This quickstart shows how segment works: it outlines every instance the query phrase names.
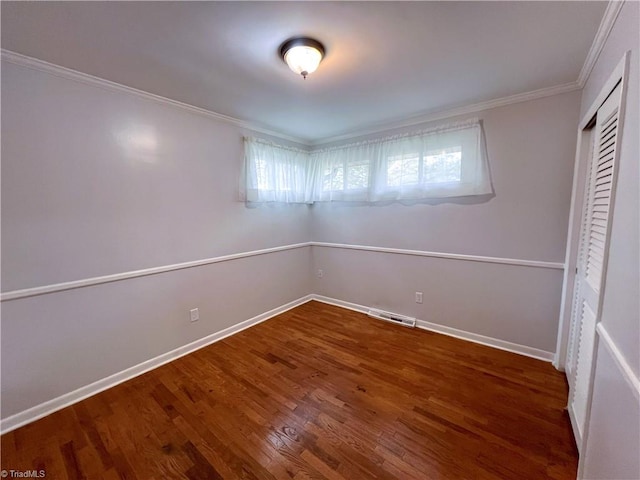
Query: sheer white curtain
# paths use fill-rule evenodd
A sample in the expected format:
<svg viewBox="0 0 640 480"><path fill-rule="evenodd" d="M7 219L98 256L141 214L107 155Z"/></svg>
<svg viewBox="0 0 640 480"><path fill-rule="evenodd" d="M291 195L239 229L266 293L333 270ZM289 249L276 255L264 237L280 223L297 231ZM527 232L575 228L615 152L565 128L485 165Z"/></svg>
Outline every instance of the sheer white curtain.
<svg viewBox="0 0 640 480"><path fill-rule="evenodd" d="M379 155L380 145L373 143L362 143L312 151L310 155L309 184L311 189L308 196L315 201L371 201L371 189L373 185L373 160Z"/></svg>
<svg viewBox="0 0 640 480"><path fill-rule="evenodd" d="M474 119L459 123L450 124L427 130L312 151L310 157L312 194L311 198L316 201L333 200L379 201L408 199L413 200L487 194L492 193L487 160L484 150L482 130L479 120Z"/></svg>
<svg viewBox="0 0 640 480"><path fill-rule="evenodd" d="M308 188L306 184L308 176L308 165L309 155L306 151L287 146L279 145L262 139L251 137L244 137L244 151L245 157L243 173L241 180L241 198L248 202L267 202L306 203Z"/></svg>
<svg viewBox="0 0 640 480"><path fill-rule="evenodd" d="M315 201L367 201L416 200L488 194L493 192L486 158L481 124L478 118L408 134L381 138L307 152L255 139L245 139L247 201L275 201L311 203Z"/></svg>

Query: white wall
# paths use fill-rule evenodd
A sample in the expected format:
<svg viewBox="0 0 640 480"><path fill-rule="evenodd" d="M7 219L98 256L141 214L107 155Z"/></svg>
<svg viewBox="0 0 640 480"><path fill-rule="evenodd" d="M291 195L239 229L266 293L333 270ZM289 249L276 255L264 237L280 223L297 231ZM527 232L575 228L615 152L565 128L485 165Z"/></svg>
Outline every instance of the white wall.
<svg viewBox="0 0 640 480"><path fill-rule="evenodd" d="M496 197L473 201L427 203L408 206L400 204L384 205L315 204L311 210L314 241L341 243L563 263L570 200L580 93L572 92L481 112ZM314 247L314 267L324 271L324 278L314 280L314 292L365 305L374 305L400 313L414 315L423 320L551 352L555 352L562 276L562 270L414 257L382 253L369 253ZM424 291L425 299L421 306L414 302L414 291Z"/></svg>
<svg viewBox="0 0 640 480"><path fill-rule="evenodd" d="M323 278L315 280L314 293L332 298L412 316L424 321L528 347L517 351L542 350L534 354L549 358L544 352L553 352L558 322L559 292L562 286L562 271L549 269L454 260L448 259L321 247L313 246L313 258L315 269L323 269ZM414 294L423 291L423 304L415 303Z"/></svg>
<svg viewBox="0 0 640 480"><path fill-rule="evenodd" d="M582 478L594 480L636 480L640 478L640 430L639 397L634 395L611 354L601 341L597 352L596 378L593 395L587 443L583 459L585 466Z"/></svg>
<svg viewBox="0 0 640 480"><path fill-rule="evenodd" d="M359 206L336 204L247 208L236 199L243 132L238 127L162 104L3 62L2 95L2 272L3 292L313 240L553 262L563 262L579 101L578 91L481 112L496 194L493 198L413 205ZM547 352L554 351L563 270L325 248L316 246L4 302L2 306L2 418L12 415L313 292L343 300L413 315L423 320ZM188 308L201 308L201 322L188 322ZM414 304L414 291L424 291L424 304ZM323 280L310 275L318 267L326 271Z"/></svg>
<svg viewBox="0 0 640 480"><path fill-rule="evenodd" d="M3 255L2 282L5 291L193 260L309 240L307 206L286 206L248 209L238 199L238 180L241 163L242 133L239 128L155 102L95 87L3 62L2 77L2 205L2 251Z"/></svg>
<svg viewBox="0 0 640 480"><path fill-rule="evenodd" d="M601 323L613 341L609 348L602 344L607 340L600 337L593 390L593 398L584 463L584 478L595 479L612 478L640 479L640 465L638 457L640 450L640 391L626 380L637 381L640 374L640 217L640 160L639 136L640 126L638 119L640 100L639 93L640 3L628 0L624 5L583 91L581 110L584 114L595 100L603 85L626 51L631 50L629 78L614 211L612 219L610 247ZM616 362L616 358L629 366L631 373L626 375Z"/></svg>
<svg viewBox="0 0 640 480"><path fill-rule="evenodd" d="M308 206L284 206L249 209L238 199L238 181L242 152L242 132L238 127L149 100L74 81L2 61L2 292L125 272L310 240ZM2 419L310 293L309 272L310 248L297 249L28 298L6 301L2 305ZM201 321L191 324L188 310L199 306Z"/></svg>

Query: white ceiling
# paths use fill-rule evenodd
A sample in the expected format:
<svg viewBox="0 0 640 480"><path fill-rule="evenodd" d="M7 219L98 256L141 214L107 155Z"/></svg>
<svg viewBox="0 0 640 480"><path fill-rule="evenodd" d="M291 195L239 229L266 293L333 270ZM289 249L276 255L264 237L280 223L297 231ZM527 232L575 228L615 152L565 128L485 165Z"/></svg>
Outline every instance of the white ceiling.
<svg viewBox="0 0 640 480"><path fill-rule="evenodd" d="M276 130L306 140L316 140L416 115L484 101L576 81L604 13L606 2L569 2L1 2L3 48ZM325 44L327 54L319 69L305 81L291 72L278 56L277 49L284 40L297 35L313 36Z"/></svg>

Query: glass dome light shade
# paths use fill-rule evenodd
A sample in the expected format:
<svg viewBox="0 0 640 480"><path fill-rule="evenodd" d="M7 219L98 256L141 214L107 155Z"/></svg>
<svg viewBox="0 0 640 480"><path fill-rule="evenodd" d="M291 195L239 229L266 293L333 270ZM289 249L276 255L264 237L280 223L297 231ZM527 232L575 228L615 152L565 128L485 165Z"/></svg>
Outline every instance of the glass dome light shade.
<svg viewBox="0 0 640 480"><path fill-rule="evenodd" d="M298 74L300 74L305 78L309 74L316 70L324 55L324 46L319 42L311 38L303 37L298 37L287 41L280 47L280 54L282 58L287 64L291 70Z"/></svg>
<svg viewBox="0 0 640 480"><path fill-rule="evenodd" d="M322 58L322 55L320 51L313 47L307 46L297 46L292 48L285 53L284 59L291 70L298 74L301 74L305 77L317 69Z"/></svg>

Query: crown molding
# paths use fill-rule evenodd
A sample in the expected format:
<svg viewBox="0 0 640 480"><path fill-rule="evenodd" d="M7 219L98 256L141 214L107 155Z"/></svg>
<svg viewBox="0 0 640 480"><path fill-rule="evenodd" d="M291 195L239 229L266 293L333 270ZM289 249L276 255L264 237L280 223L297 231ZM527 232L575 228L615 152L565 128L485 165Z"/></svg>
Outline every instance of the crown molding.
<svg viewBox="0 0 640 480"><path fill-rule="evenodd" d="M584 87L589 77L613 27L625 0L611 0L608 4L584 63L578 77L577 82L580 88Z"/></svg>
<svg viewBox="0 0 640 480"><path fill-rule="evenodd" d="M414 126L433 121L446 119L457 116L472 114L482 111L528 101L578 90L582 87L576 82L563 84L522 93L464 106L422 113L415 116L388 122L376 124L364 129L358 129L339 135L325 138L310 142L311 147L347 140L372 134L380 133L395 129Z"/></svg>
<svg viewBox="0 0 640 480"><path fill-rule="evenodd" d="M244 129L308 146L309 141L295 137L229 116L141 90L61 66L5 49L0 49L1 57L3 61L51 74L56 76L112 91L121 92L174 107L202 116L234 125Z"/></svg>
<svg viewBox="0 0 640 480"><path fill-rule="evenodd" d="M5 61L102 88L126 93L182 109L203 116L235 125L242 128L307 146L314 147L396 129L414 126L425 123L473 113L569 92L583 88L605 44L625 0L611 0L608 4L598 29L577 80L572 82L481 102L447 109L424 112L414 116L373 124L366 128L348 131L342 134L309 141L229 116L127 86L11 51L2 49L1 56Z"/></svg>

